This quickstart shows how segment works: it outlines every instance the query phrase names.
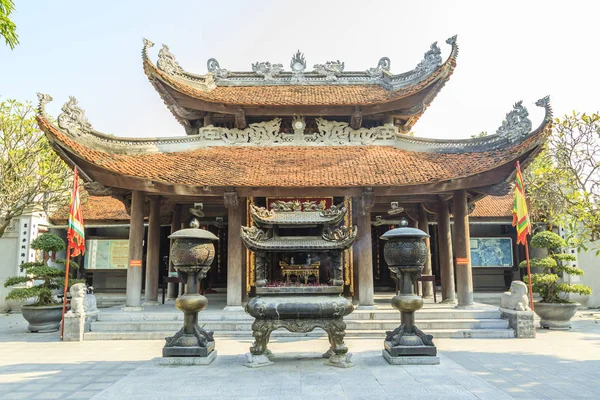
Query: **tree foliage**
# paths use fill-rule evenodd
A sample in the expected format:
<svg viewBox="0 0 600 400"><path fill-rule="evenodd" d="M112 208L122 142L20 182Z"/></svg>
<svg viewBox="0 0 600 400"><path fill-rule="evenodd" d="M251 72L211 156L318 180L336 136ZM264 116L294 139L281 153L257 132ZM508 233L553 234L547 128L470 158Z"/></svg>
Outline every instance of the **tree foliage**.
<svg viewBox="0 0 600 400"><path fill-rule="evenodd" d="M4 287L8 287L21 284L32 284L28 287L15 288L7 295L6 299L23 301L29 298L36 298L34 306L47 306L56 304L53 298L53 291L63 287L65 273L63 270L53 267L47 265L49 255L55 255L55 252L62 250L66 247L64 241L59 237L53 234L45 233L36 238L31 244L32 249L43 251L43 259L40 261L24 263L20 266L21 271L26 273L26 276L9 277L4 283ZM69 286L83 281L69 279ZM74 269L79 267L74 261L70 261L70 267ZM65 260L56 260L57 264L65 265Z"/></svg>
<svg viewBox="0 0 600 400"><path fill-rule="evenodd" d="M13 0L0 0L0 35L4 38L6 43L12 50L19 44L18 37L16 30L16 26L10 18L11 13L14 11L14 4Z"/></svg>
<svg viewBox="0 0 600 400"><path fill-rule="evenodd" d="M35 111L29 103L21 103L14 100L9 100L0 103L0 238L3 235L11 220L19 216L26 210L35 206L39 206L48 211L67 206L70 198L71 171L52 149L43 134L39 131L35 118Z"/></svg>
<svg viewBox="0 0 600 400"><path fill-rule="evenodd" d="M579 284L568 283L560 281L562 274L579 275L583 275L584 271L569 263L577 260L574 255L561 252L561 248L567 247L565 240L555 233L550 231L542 231L535 234L530 241L531 246L537 248L544 248L548 250L548 256L541 258L534 258L530 260L531 267L536 268L540 268L544 272L531 275L532 291L538 293L542 298L542 302L549 303L559 303L567 301L560 295L563 293L575 293L585 295L589 295L593 292L589 287ZM526 268L526 261L522 261L519 266L522 268ZM528 282L527 276L524 281Z"/></svg>
<svg viewBox="0 0 600 400"><path fill-rule="evenodd" d="M533 221L542 223L550 227L560 225L566 227L570 233L571 244L580 249L586 249L586 242L593 242L600 239L600 161L600 114L582 114L574 112L570 115L566 115L561 119L556 119L553 131L544 149L525 172L525 186L527 190L531 216Z"/></svg>

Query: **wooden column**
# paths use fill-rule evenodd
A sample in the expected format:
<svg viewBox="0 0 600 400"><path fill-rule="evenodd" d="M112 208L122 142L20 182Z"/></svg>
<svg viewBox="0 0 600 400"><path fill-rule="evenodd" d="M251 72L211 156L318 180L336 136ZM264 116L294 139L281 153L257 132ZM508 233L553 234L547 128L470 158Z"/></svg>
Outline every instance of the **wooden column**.
<svg viewBox="0 0 600 400"><path fill-rule="evenodd" d="M420 204L418 208L418 228L428 234L429 234L429 228L428 217L427 212L424 207ZM432 275L431 250L430 244L431 245L430 239L428 236L425 240L427 251L427 255L426 262L423 269L423 275ZM423 282L422 287L423 291L422 292L424 298L429 298L433 297L433 293L434 287L432 282Z"/></svg>
<svg viewBox="0 0 600 400"><path fill-rule="evenodd" d="M158 305L159 262L160 258L160 197L150 198L150 207L148 231L147 257L146 264L145 291L145 298L144 305Z"/></svg>
<svg viewBox="0 0 600 400"><path fill-rule="evenodd" d="M374 307L374 287L373 276L372 253L371 226L371 210L375 201L375 194L369 190L363 192L357 203L358 207L357 219L358 239L353 250L358 254L358 295L359 305L363 307Z"/></svg>
<svg viewBox="0 0 600 400"><path fill-rule="evenodd" d="M442 303L452 303L456 302L454 275L454 269L452 249L452 240L450 226L450 218L448 204L446 201L440 200L439 203L438 226L438 240L440 267L442 294Z"/></svg>
<svg viewBox="0 0 600 400"><path fill-rule="evenodd" d="M233 309L242 307L243 283L243 266L242 262L243 256L243 246L241 238L241 230L243 206L245 203L245 198L238 198L237 192L226 192L224 195L224 202L225 206L228 210L228 238L227 261L227 308L231 307Z"/></svg>
<svg viewBox="0 0 600 400"><path fill-rule="evenodd" d="M172 212L171 225L171 234L180 229L181 229L181 205L175 205ZM167 286L167 298L172 300L178 297L179 288L179 284L169 282ZM170 250L169 252L169 274L175 271L172 263L170 257ZM174 241L170 240L169 250L173 242Z"/></svg>
<svg viewBox="0 0 600 400"><path fill-rule="evenodd" d="M129 244L129 266L127 272L126 301L126 308L141 308L142 271L143 246L144 230L144 201L145 197L143 192L139 191L133 191L131 200L130 219Z"/></svg>
<svg viewBox="0 0 600 400"><path fill-rule="evenodd" d="M460 190L453 193L454 237L453 239L457 287L458 307L466 307L473 304L473 293L472 272L470 256L470 236L467 197L466 190Z"/></svg>

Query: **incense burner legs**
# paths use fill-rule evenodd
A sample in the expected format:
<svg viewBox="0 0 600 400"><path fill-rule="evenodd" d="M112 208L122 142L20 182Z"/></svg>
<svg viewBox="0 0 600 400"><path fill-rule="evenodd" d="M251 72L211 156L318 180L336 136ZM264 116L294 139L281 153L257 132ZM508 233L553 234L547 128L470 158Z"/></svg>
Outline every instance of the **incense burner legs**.
<svg viewBox="0 0 600 400"><path fill-rule="evenodd" d="M184 294L176 299L176 308L184 312L184 326L174 336L166 338L166 343L163 349L163 357L198 357L211 358L208 363L214 359L213 353L215 346L213 333L205 330L198 325L198 312L204 310L208 304L207 297L197 294L198 274L202 279L210 267L177 267L179 273L185 280L185 290Z"/></svg>
<svg viewBox="0 0 600 400"><path fill-rule="evenodd" d="M295 296L282 296L275 298L254 297L246 307L246 311L255 318L252 328L254 338L254 342L250 348L245 366L252 368L272 365L273 355L268 349L268 345L271 333L277 329L283 328L291 332L308 333L319 327L328 334L330 349L322 355L329 360L325 364L342 368L352 367L351 356L344 342L346 325L342 318L353 310L352 303L340 296L323 296L305 297L301 304Z"/></svg>
<svg viewBox="0 0 600 400"><path fill-rule="evenodd" d="M401 325L393 331L386 332L386 337L384 344L383 357L391 364L439 364L439 359L436 348L433 342L433 336L426 334L415 325L414 313L423 307L423 298L414 293L414 285L421 271L421 266L414 267L389 267L396 275L400 284L400 294L392 298L392 306L401 312Z"/></svg>

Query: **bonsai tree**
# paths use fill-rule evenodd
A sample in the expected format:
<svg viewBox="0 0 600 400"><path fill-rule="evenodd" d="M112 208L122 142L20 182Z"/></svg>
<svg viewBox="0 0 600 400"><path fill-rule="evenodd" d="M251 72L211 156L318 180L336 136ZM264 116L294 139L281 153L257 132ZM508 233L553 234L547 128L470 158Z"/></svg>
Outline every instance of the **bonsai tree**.
<svg viewBox="0 0 600 400"><path fill-rule="evenodd" d="M535 248L543 248L548 250L548 256L541 258L534 258L529 261L532 268L539 268L544 272L531 274L532 284L532 291L540 295L543 303L566 303L570 302L560 295L563 293L574 293L584 295L590 295L592 292L591 288L581 284L576 284L563 282L559 281L563 273L582 276L585 272L576 266L568 265L569 262L577 260L575 256L571 254L562 253L561 249L566 247L566 241L557 234L551 231L542 231L535 234L530 241L530 245ZM526 261L522 261L519 266L526 269ZM524 280L528 283L526 276Z"/></svg>
<svg viewBox="0 0 600 400"><path fill-rule="evenodd" d="M64 241L59 236L49 233L44 233L31 242L31 248L42 252L42 261L23 263L20 267L21 271L25 272L26 276L9 277L5 282L3 286L7 287L30 282L34 282L32 286L21 288L15 288L6 297L7 300L25 300L29 298L37 298L32 306L49 306L58 304L53 300L53 291L63 287L65 272L61 269L49 266L48 261L52 258L56 263L64 265L65 260L56 260L55 258L58 251L64 250L66 246ZM79 268L76 262L70 261L70 267L75 269ZM70 284L82 282L81 280L70 280Z"/></svg>

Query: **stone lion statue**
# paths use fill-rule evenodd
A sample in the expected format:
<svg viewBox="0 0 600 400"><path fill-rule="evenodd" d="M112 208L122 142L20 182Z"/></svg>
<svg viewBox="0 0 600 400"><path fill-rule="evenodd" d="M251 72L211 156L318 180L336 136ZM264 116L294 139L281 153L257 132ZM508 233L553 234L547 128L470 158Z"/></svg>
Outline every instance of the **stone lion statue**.
<svg viewBox="0 0 600 400"><path fill-rule="evenodd" d="M530 311L528 293L528 289L525 283L521 281L513 281L510 288L510 292L503 292L501 299L501 308L519 311Z"/></svg>
<svg viewBox="0 0 600 400"><path fill-rule="evenodd" d="M67 313L70 315L75 315L73 314L81 315L85 313L84 302L86 298L87 291L85 283L78 283L71 286L70 290L71 298L71 310Z"/></svg>

